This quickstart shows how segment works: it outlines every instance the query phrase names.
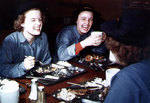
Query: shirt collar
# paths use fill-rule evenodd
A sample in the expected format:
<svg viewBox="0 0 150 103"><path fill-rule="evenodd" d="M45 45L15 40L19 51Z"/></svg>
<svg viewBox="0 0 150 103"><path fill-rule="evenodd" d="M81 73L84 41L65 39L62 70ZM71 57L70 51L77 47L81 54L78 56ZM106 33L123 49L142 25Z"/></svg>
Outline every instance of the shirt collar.
<svg viewBox="0 0 150 103"><path fill-rule="evenodd" d="M19 33L18 37L21 43L25 42L26 40L26 39L23 34L24 33L20 32Z"/></svg>
<svg viewBox="0 0 150 103"><path fill-rule="evenodd" d="M27 41L27 40L24 36L22 32L19 32L19 33L18 37L21 43L23 43ZM38 36L37 37L36 35L35 40L38 39L42 39L41 35Z"/></svg>
<svg viewBox="0 0 150 103"><path fill-rule="evenodd" d="M77 26L75 24L73 28L75 32L76 35L77 33L77 37L80 38L81 36L78 31L77 28Z"/></svg>

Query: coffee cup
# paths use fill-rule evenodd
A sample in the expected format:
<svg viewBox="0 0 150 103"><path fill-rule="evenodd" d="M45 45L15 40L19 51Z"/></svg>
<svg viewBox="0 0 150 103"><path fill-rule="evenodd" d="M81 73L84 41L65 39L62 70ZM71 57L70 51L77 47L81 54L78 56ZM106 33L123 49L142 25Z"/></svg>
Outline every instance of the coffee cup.
<svg viewBox="0 0 150 103"><path fill-rule="evenodd" d="M0 87L0 103L19 103L19 84L15 81L10 81Z"/></svg>
<svg viewBox="0 0 150 103"><path fill-rule="evenodd" d="M111 69L107 69L105 73L106 77L106 82L108 85L109 87L111 84L111 82L112 78L121 70L118 68L109 68Z"/></svg>
<svg viewBox="0 0 150 103"><path fill-rule="evenodd" d="M103 33L104 32L98 31L92 31L91 34L93 36L98 36L102 37Z"/></svg>
<svg viewBox="0 0 150 103"><path fill-rule="evenodd" d="M116 63L117 61L115 56L112 52L111 50L109 53L109 59L112 63Z"/></svg>
<svg viewBox="0 0 150 103"><path fill-rule="evenodd" d="M103 35L104 33L100 31L93 31L92 33L91 31L91 36L95 36L100 37L100 38L102 42L105 38L105 35Z"/></svg>

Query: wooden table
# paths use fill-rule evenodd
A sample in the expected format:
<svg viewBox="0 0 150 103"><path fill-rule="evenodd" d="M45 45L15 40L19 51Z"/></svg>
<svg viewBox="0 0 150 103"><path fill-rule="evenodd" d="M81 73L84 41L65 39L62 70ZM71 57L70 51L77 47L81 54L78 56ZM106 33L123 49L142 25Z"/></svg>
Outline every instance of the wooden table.
<svg viewBox="0 0 150 103"><path fill-rule="evenodd" d="M55 98L52 95L52 93L57 91L57 90L65 87L69 87L71 85L67 84L68 80L70 82L78 83L86 81L95 77L100 77L104 79L105 79L105 72L101 70L99 71L95 71L91 69L84 66L78 65L80 64L72 63L73 64L81 68L83 68L87 70L88 72L82 75L80 75L76 77L70 79L56 84L50 86L46 86L44 85L45 88L46 100L47 103L57 103L61 102L59 101ZM20 83L20 85L24 87L27 91L24 93L20 95L20 102L18 103L32 103L29 99L28 97L30 92L30 88L25 85ZM31 79L16 79L16 80L26 83L31 83ZM38 85L43 85L39 83L38 83Z"/></svg>

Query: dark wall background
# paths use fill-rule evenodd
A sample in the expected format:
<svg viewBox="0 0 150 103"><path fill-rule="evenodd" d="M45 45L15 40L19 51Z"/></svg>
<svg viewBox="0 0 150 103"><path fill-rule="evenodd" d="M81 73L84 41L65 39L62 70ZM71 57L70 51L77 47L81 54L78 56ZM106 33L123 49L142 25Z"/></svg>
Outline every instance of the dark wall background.
<svg viewBox="0 0 150 103"><path fill-rule="evenodd" d="M61 26L66 25L71 23L71 19L73 11L77 9L76 8L81 4L84 3L88 3L92 5L95 9L101 16L104 20L107 20L114 19L120 15L121 10L122 0L32 0L35 1L40 1L43 3L40 5L44 5L46 4L48 8L47 9L47 19L46 24L48 24L46 28L50 28L49 27L53 28L52 30L56 31L59 27L59 25L61 29ZM5 30L14 28L13 27L13 18L15 14L17 7L20 3L27 1L33 1L31 0L0 0L0 30ZM55 30L53 29L57 29Z"/></svg>
<svg viewBox="0 0 150 103"><path fill-rule="evenodd" d="M0 45L5 37L6 36L13 31L13 27L14 17L17 10L18 5L24 2L29 1L40 1L41 3L41 5L46 5L47 9L46 16L46 21L44 25L43 30L47 33L49 42L50 48L51 53L53 53L55 45L55 39L57 35L57 34L63 27L74 23L72 22L73 14L73 13L77 8L80 4L87 3L91 4L95 9L97 12L96 18L97 18L96 22L93 23L95 23L94 26L96 29L99 29L99 24L105 21L113 19L117 19L121 14L121 12L124 8L125 9L130 6L136 6L137 2L141 2L137 4L139 5L137 6L149 6L146 8L149 8L150 6L150 0L0 0ZM134 4L136 5L131 5Z"/></svg>
<svg viewBox="0 0 150 103"><path fill-rule="evenodd" d="M75 11L80 4L87 3L91 4L95 9L97 12L97 20L95 24L98 25L102 22L108 20L115 19L120 16L120 15L122 8L123 0L34 0L33 1L41 1L41 5L46 5L47 7L46 17L46 21L44 25L43 30L47 33L49 41L51 52L53 52L53 50L55 43L55 39L57 34L63 27L68 25L73 24L72 19L73 12ZM19 4L24 2L27 1L31 1L33 0L0 0L0 31L2 31L0 34L2 39L7 35L13 30L13 24L14 20L13 20L18 6ZM124 0L124 1L128 1L126 0Z"/></svg>

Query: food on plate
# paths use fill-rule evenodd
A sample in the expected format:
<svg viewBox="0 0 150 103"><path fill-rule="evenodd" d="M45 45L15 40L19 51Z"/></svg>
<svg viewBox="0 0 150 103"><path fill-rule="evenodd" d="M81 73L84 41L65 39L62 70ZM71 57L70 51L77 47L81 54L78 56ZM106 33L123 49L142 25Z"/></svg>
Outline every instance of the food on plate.
<svg viewBox="0 0 150 103"><path fill-rule="evenodd" d="M93 60L99 60L104 59L104 56L97 55L95 54L90 54L92 55L89 54L85 56L85 61L89 62Z"/></svg>
<svg viewBox="0 0 150 103"><path fill-rule="evenodd" d="M68 92L70 92L76 95L85 95L88 90L89 89L83 88L85 89L68 89Z"/></svg>
<svg viewBox="0 0 150 103"><path fill-rule="evenodd" d="M55 64L52 64L50 65L44 65L37 67L35 71L36 71L36 72L41 74L42 73L48 73L57 71L59 69L64 69L66 67Z"/></svg>
<svg viewBox="0 0 150 103"><path fill-rule="evenodd" d="M100 56L95 54L93 54L93 59L98 60L99 60L104 58L104 56Z"/></svg>
<svg viewBox="0 0 150 103"><path fill-rule="evenodd" d="M51 69L52 72L57 70L59 68L53 67Z"/></svg>
<svg viewBox="0 0 150 103"><path fill-rule="evenodd" d="M93 60L93 56L92 55L88 55L85 57L85 61L89 62Z"/></svg>
<svg viewBox="0 0 150 103"><path fill-rule="evenodd" d="M66 61L58 61L57 64L62 65L67 67L71 67L72 65Z"/></svg>
<svg viewBox="0 0 150 103"><path fill-rule="evenodd" d="M51 72L49 68L46 68L38 67L38 69L36 69L36 72L39 73L50 73Z"/></svg>
<svg viewBox="0 0 150 103"><path fill-rule="evenodd" d="M57 98L60 99L64 100L65 101L69 101L73 100L76 96L76 95L70 92L65 88L62 88L60 92L60 93L57 94Z"/></svg>
<svg viewBox="0 0 150 103"><path fill-rule="evenodd" d="M53 96L60 100L60 101L64 101L66 103L66 102L69 103L75 103L71 101L75 101L79 99L86 99L96 101L104 101L105 98L108 92L108 86L106 85L106 81L104 80L101 79L103 78L96 77L94 78L91 80L84 82L78 84L79 83L71 83L70 81L70 84L73 84L71 87L65 88L63 88L54 93ZM76 84L78 85L73 85Z"/></svg>
<svg viewBox="0 0 150 103"><path fill-rule="evenodd" d="M107 87L108 85L106 81L107 80L102 80L102 78L96 77L94 79L90 81L85 83L85 86L92 86L90 87L94 86L95 87L96 86L100 88L104 87L102 86Z"/></svg>

